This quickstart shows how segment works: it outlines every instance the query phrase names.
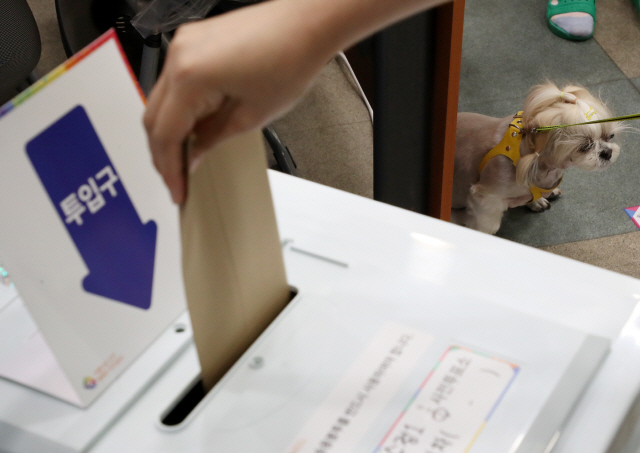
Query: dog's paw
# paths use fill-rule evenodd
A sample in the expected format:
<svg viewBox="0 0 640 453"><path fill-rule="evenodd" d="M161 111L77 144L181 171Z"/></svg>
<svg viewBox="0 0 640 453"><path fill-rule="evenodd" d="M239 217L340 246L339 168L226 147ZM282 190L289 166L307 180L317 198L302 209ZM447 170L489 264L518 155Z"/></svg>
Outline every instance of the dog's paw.
<svg viewBox="0 0 640 453"><path fill-rule="evenodd" d="M553 190L547 198L550 202L551 201L555 200L561 196L562 192L562 190L558 188L557 188Z"/></svg>
<svg viewBox="0 0 640 453"><path fill-rule="evenodd" d="M482 219L482 221L473 216L469 216L465 225L466 227L482 232L492 235L496 234L500 227L501 219Z"/></svg>
<svg viewBox="0 0 640 453"><path fill-rule="evenodd" d="M494 223L484 225L478 230L491 235L495 235L498 231L500 227L500 222L492 222Z"/></svg>
<svg viewBox="0 0 640 453"><path fill-rule="evenodd" d="M541 198L537 200L526 205L531 211L536 212L541 212L550 209L551 205L548 199L544 198Z"/></svg>

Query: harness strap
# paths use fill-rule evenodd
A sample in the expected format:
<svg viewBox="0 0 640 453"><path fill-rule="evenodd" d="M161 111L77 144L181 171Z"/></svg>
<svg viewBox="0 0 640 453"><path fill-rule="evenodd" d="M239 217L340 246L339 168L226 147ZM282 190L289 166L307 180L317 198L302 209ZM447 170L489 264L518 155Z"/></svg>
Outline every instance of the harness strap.
<svg viewBox="0 0 640 453"><path fill-rule="evenodd" d="M501 141L484 156L479 166L479 172L481 172L490 160L499 155L503 155L510 159L515 167L521 158L520 151L520 146L523 134L522 127L522 118L523 112L519 111L514 117ZM550 189L543 189L536 186L530 186L529 189L533 197L532 202L542 198L543 194L549 193L556 189L562 181L562 177L557 185Z"/></svg>
<svg viewBox="0 0 640 453"><path fill-rule="evenodd" d="M552 192L554 190L559 187L562 181L563 177L561 177L557 185L551 189L543 189L536 186L530 186L529 188L533 196L533 200L530 202L533 202L543 197L543 194Z"/></svg>
<svg viewBox="0 0 640 453"><path fill-rule="evenodd" d="M520 158L520 151L519 149L522 138L522 111L519 111L514 117L501 141L492 149L485 156L482 160L479 166L479 172L481 172L489 161L493 158L499 155L503 155L509 158L515 166Z"/></svg>

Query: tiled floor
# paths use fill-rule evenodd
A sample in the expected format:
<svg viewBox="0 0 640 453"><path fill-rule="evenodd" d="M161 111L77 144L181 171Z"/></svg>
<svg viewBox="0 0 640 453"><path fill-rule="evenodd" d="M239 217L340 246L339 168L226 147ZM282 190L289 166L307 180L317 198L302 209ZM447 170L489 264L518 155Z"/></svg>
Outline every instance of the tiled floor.
<svg viewBox="0 0 640 453"><path fill-rule="evenodd" d="M512 109L522 104L530 87L548 78L560 84L572 81L587 86L607 81L619 80L626 77L595 40L590 40L579 43L569 42L555 36L548 30L545 19L546 4L545 0L533 0L513 2L490 0L466 0L459 111L475 111L492 115L516 113ZM492 109L486 110L487 103L498 104ZM498 107L505 102L512 102L510 106L503 105L504 111Z"/></svg>
<svg viewBox="0 0 640 453"><path fill-rule="evenodd" d="M640 57L633 43L640 42L640 18L637 11L630 0L607 0L600 3L597 26L595 32L595 38L612 59L620 68L627 77L632 78L640 77Z"/></svg>

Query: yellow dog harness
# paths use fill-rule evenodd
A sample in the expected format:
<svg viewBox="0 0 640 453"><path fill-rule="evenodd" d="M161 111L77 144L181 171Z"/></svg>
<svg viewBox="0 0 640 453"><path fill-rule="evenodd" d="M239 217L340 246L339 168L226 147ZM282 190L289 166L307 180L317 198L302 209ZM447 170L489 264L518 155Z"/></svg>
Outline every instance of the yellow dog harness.
<svg viewBox="0 0 640 453"><path fill-rule="evenodd" d="M489 161L493 158L499 155L505 156L511 160L514 166L516 166L521 157L520 152L520 144L523 136L522 123L522 111L519 111L514 117L501 141L485 155L479 166L479 172L481 172ZM529 189L533 197L532 202L542 198L543 194L553 192L560 184L562 180L554 187L550 189L543 189L536 186L530 186Z"/></svg>

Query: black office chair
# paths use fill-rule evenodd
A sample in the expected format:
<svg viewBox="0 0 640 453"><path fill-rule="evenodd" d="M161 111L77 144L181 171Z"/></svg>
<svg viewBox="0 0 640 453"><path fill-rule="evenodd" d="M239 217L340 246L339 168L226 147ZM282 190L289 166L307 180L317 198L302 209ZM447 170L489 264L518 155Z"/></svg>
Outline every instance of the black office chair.
<svg viewBox="0 0 640 453"><path fill-rule="evenodd" d="M40 58L41 52L41 45L40 36L36 22L26 0L0 0L0 106L9 100L36 80L37 76L33 72Z"/></svg>

